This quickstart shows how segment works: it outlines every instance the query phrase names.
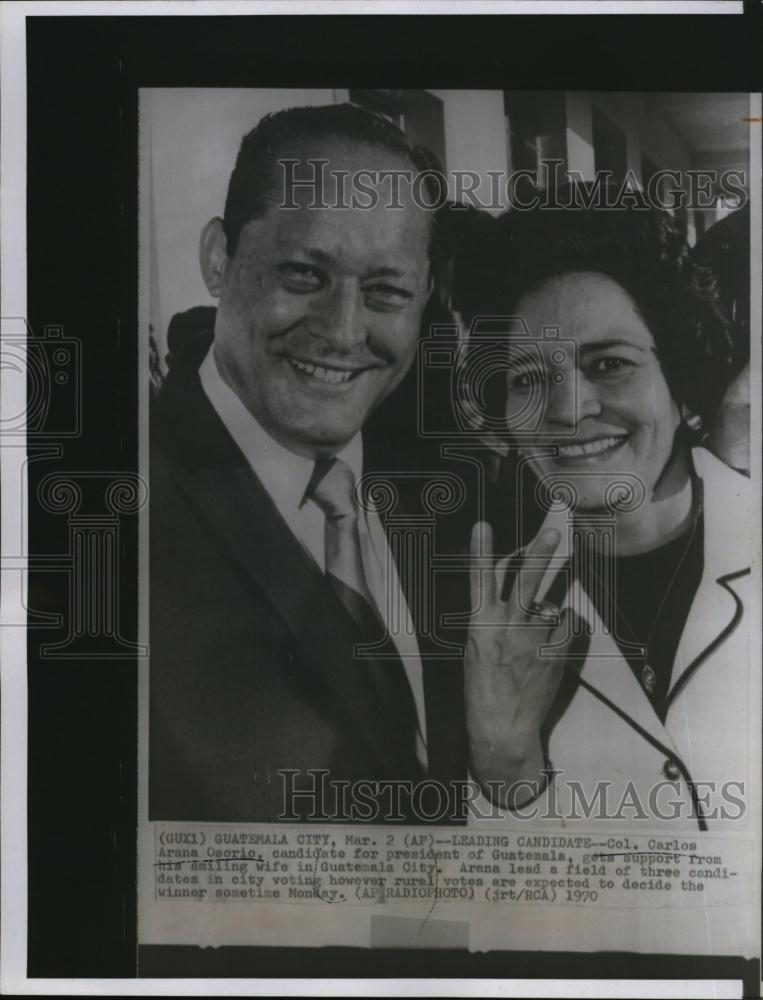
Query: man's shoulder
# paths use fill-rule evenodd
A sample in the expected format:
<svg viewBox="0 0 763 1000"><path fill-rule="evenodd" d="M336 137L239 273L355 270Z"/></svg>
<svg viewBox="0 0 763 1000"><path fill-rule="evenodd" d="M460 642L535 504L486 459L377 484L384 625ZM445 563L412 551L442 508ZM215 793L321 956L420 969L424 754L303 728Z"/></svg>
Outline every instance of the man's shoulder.
<svg viewBox="0 0 763 1000"><path fill-rule="evenodd" d="M182 415L198 409L204 398L199 379L199 368L213 342L216 310L212 307L195 307L172 316L167 331L167 350L166 359L167 373L163 376L161 386L151 401L150 422L152 448L166 446L175 435L183 433L185 422ZM205 409L201 405L201 416Z"/></svg>
<svg viewBox="0 0 763 1000"><path fill-rule="evenodd" d="M216 308L211 306L198 306L173 315L167 328L167 363L171 371L182 369L197 371L213 342Z"/></svg>
<svg viewBox="0 0 763 1000"><path fill-rule="evenodd" d="M198 371L212 344L215 310L207 307L197 307L173 317L168 330L167 343L169 351L167 358L168 371L158 391L151 400L149 418L149 438L152 467L165 465L183 467L219 466L235 464L240 459L233 442L203 389Z"/></svg>

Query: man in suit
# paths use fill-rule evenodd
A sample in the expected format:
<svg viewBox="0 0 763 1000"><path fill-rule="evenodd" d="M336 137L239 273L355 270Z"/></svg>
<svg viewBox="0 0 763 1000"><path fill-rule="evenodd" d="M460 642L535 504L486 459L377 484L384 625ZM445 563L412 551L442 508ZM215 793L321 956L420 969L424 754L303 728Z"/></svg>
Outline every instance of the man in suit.
<svg viewBox="0 0 763 1000"><path fill-rule="evenodd" d="M460 777L461 695L450 671L434 672L414 634L391 629L391 606L408 608L380 517L357 502L356 488L364 468L362 429L372 411L401 382L415 355L423 312L433 289L439 246L434 217L404 184L398 190L399 206L392 209L385 177L426 167L397 128L376 115L345 105L288 110L266 117L244 140L231 178L224 216L208 223L201 236L201 267L206 286L219 303L212 326L171 347L170 372L152 409L150 490L150 819L209 821L448 819L448 808L421 816L424 800L405 793L426 777ZM362 173L373 196L337 209L334 178ZM371 655L355 655L370 643Z"/></svg>

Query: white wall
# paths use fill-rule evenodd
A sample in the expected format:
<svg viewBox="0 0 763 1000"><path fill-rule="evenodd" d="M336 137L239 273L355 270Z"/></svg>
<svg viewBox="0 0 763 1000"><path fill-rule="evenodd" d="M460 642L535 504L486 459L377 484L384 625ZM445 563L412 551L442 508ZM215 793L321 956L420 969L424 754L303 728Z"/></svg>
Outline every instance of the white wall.
<svg viewBox="0 0 763 1000"><path fill-rule="evenodd" d="M485 178L478 194L482 201L486 201L490 193L488 170L501 171L504 176L500 187L503 198L500 208L495 209L494 215L509 206L505 196L505 176L509 163L503 95L503 91L471 90L430 90L429 92L443 101L447 168L449 179L449 195L453 199L454 193L451 175L453 171L473 171Z"/></svg>
<svg viewBox="0 0 763 1000"><path fill-rule="evenodd" d="M585 181L593 181L595 173L595 161L593 141L593 128L591 103L587 94L578 92L567 92L565 96L567 153L567 166L570 171L577 171Z"/></svg>

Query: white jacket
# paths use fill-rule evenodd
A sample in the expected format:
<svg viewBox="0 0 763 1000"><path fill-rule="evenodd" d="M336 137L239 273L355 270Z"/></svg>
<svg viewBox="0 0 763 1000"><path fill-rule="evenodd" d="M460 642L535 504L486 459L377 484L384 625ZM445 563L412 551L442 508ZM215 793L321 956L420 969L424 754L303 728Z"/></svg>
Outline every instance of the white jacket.
<svg viewBox="0 0 763 1000"><path fill-rule="evenodd" d="M594 629L574 693L549 735L548 756L556 774L540 797L518 811L524 816L545 817L554 825L590 827L605 821L611 830L626 829L631 825L683 830L740 829L758 801L757 789L751 787L751 761L757 760L760 723L758 678L750 669L752 662L759 671L758 647L751 648L750 570L756 533L754 529L750 482L701 448L693 451L694 468L704 485L704 569L679 644L672 671L667 717L663 724L579 582L570 584L565 599ZM552 524L560 530L561 542L539 592L542 597L570 553L569 513L549 514L543 529ZM601 796L607 794L604 809L596 795L598 782ZM585 817L585 802L593 803L592 815ZM695 782L700 808L689 783Z"/></svg>

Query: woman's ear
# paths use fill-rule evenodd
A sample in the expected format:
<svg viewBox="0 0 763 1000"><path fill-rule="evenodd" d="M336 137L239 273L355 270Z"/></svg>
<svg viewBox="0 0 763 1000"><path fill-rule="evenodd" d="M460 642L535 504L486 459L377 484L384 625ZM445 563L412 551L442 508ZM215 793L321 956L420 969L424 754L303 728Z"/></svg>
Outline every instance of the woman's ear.
<svg viewBox="0 0 763 1000"><path fill-rule="evenodd" d="M693 413L684 402L681 406L681 421L690 431L699 432L702 428L702 419L700 415Z"/></svg>
<svg viewBox="0 0 763 1000"><path fill-rule="evenodd" d="M217 216L208 222L202 231L200 242L200 263L203 279L208 290L214 298L218 298L220 294L224 272L228 262L227 249L227 242L223 229L222 220Z"/></svg>

